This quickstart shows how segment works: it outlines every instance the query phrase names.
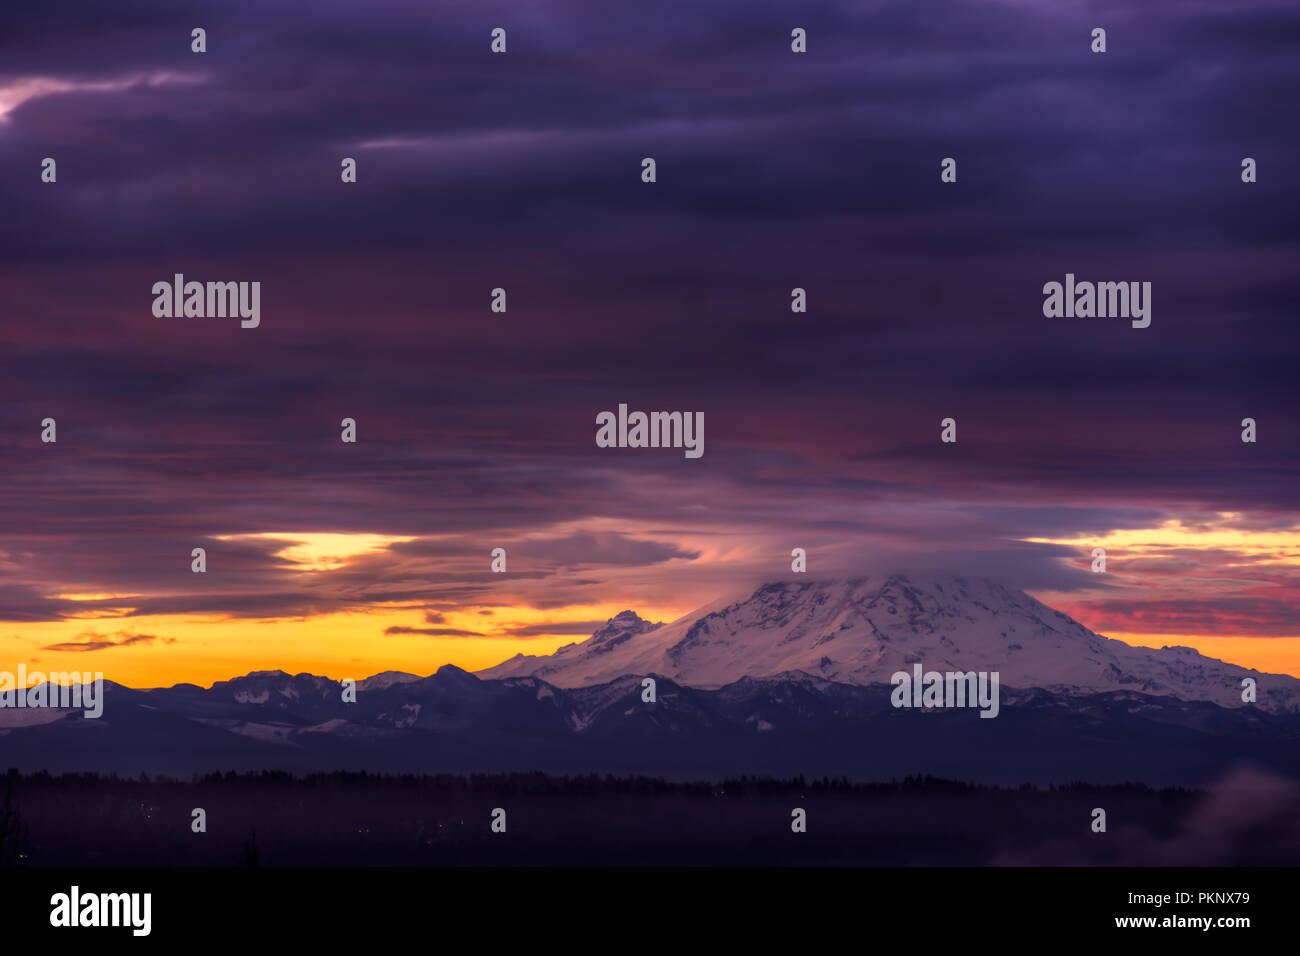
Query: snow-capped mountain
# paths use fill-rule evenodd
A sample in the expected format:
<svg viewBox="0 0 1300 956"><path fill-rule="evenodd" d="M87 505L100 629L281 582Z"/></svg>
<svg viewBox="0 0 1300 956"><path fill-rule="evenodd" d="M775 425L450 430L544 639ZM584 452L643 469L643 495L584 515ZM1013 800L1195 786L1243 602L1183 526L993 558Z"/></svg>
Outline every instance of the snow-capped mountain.
<svg viewBox="0 0 1300 956"><path fill-rule="evenodd" d="M1183 784L1215 780L1244 763L1300 780L1300 681L1211 660L1188 648L1139 649L1101 636L1020 592L978 580L895 575L846 581L768 584L739 601L722 601L668 624L649 623L630 611L620 613L588 639L542 657L517 656L476 676L449 664L424 677L389 670L358 682L355 699L345 699L341 682L314 674L259 671L213 684L137 690L106 682L102 717L88 720L77 710L41 711L41 719L0 722L0 767L174 773L235 769L347 769L458 772L540 769L556 773L637 773L705 779L745 774L839 775L876 780L917 773L996 782L1144 781ZM1001 707L994 721L969 708L900 709L892 706L890 676L919 662L926 671L998 671ZM1241 679L1257 680L1258 704L1242 706ZM656 696L648 700L641 680L656 677Z"/></svg>
<svg viewBox="0 0 1300 956"><path fill-rule="evenodd" d="M831 681L856 685L888 683L892 674L920 662L927 671L998 671L1004 688L1039 688L1070 694L1130 691L1240 707L1243 677L1257 681L1258 707L1271 712L1300 711L1300 680L1289 676L1265 674L1203 656L1189 647L1142 648L1102 636L1019 591L982 579L898 574L833 581L767 583L742 600L716 603L668 624L652 626L626 610L586 641L569 645L549 656L518 656L477 673L485 679L534 675L563 688L606 683L623 675L658 674L695 688L716 688L740 680L800 671Z"/></svg>

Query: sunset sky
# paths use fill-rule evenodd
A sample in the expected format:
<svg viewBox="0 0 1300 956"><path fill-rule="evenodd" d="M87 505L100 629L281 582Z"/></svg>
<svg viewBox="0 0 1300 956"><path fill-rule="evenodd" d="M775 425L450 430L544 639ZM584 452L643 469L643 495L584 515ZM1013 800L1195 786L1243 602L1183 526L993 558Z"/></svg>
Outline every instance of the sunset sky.
<svg viewBox="0 0 1300 956"><path fill-rule="evenodd" d="M660 621L790 574L790 549L807 548L810 576L919 568L986 576L1026 590L1098 632L1144 645L1181 644L1248 666L1300 675L1300 179L1297 175L1300 15L1295 3L1210 0L1092 3L720 3L462 2L41 3L17 0L0 22L0 443L0 669L92 670L131 686L214 681L262 668L360 678L387 669L477 668L581 639L623 608ZM1044 318L1042 286L1069 273L1090 281L1151 281L1152 321ZM618 408L704 412L705 453L596 447L596 415ZM151 287L179 272L196 281L260 281L261 327L226 318L154 318ZM1088 571L1092 547L1108 550L1107 574ZM939 182L942 158L958 159L958 183ZM957 419L958 443L941 444L939 421ZM794 26L808 30L808 54L789 51ZM1108 29L1108 53L1089 52L1095 26ZM508 53L488 52L496 26L508 30ZM790 312L793 287L807 288L808 313ZM1257 159L1259 182L1240 181L1242 157ZM357 159L358 183L340 182L342 158ZM192 548L207 549L207 574L190 572ZM495 547L507 549L508 573L488 571ZM358 443L340 442L342 418L357 420ZM1257 419L1258 443L1240 441L1242 418ZM190 53L190 29L202 26L208 53ZM493 288L508 290L508 312L489 311ZM641 182L641 158L656 158L658 182ZM40 182L43 158L57 160L57 183ZM57 444L41 443L44 418L57 420Z"/></svg>

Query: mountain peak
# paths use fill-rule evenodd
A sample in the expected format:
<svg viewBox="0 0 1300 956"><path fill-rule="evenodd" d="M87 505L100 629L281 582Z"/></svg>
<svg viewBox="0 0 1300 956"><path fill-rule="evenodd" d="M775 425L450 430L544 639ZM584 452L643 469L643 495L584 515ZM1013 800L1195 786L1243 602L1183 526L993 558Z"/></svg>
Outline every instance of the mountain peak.
<svg viewBox="0 0 1300 956"><path fill-rule="evenodd" d="M444 664L438 668L433 676L442 679L467 680L476 682L480 679L473 674L461 668L451 664Z"/></svg>
<svg viewBox="0 0 1300 956"><path fill-rule="evenodd" d="M607 651L635 636L649 632L662 626L662 622L651 623L643 619L633 610L624 610L616 615L594 632L591 638L575 646L599 646Z"/></svg>
<svg viewBox="0 0 1300 956"><path fill-rule="evenodd" d="M1019 590L987 579L925 572L870 575L845 578L769 581L736 601L715 603L667 624L649 624L628 610L615 616L587 640L549 655L511 661L481 673L482 677L537 676L560 688L606 683L622 675L659 673L683 685L715 689L745 678L765 678L800 671L819 679L856 685L887 684L895 671L909 671L917 661L934 671L999 672L1003 687L1078 693L1136 691L1240 707L1240 680L1257 672L1202 656L1194 650L1135 647L1100 635ZM1261 675L1259 704L1267 710L1300 706L1300 684L1292 677Z"/></svg>

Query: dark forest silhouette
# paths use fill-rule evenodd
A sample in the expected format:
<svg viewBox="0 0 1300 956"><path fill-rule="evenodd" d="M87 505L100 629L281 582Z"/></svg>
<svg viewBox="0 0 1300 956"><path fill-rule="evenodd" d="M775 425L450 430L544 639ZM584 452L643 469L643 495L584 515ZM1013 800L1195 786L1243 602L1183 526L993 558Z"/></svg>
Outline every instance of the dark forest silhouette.
<svg viewBox="0 0 1300 956"><path fill-rule="evenodd" d="M677 782L649 777L600 775L556 776L539 773L432 775L344 772L296 775L269 772L215 773L180 779L89 774L9 774L0 845L7 863L16 862L15 848L25 830L24 855L34 865L206 865L211 866L569 864L760 864L977 865L1026 862L1065 864L1191 863L1195 821L1216 804L1210 791L1139 784L996 787L924 776L869 784L842 778L739 778L710 782ZM1231 851L1235 863L1292 864L1300 857L1300 808L1292 802L1281 818L1268 820L1269 840L1243 841ZM1089 825L1094 807L1107 809L1109 833L1094 833ZM490 816L496 807L506 810L507 832L493 833ZM807 811L807 833L791 832L792 809ZM205 810L207 832L191 832L192 810Z"/></svg>

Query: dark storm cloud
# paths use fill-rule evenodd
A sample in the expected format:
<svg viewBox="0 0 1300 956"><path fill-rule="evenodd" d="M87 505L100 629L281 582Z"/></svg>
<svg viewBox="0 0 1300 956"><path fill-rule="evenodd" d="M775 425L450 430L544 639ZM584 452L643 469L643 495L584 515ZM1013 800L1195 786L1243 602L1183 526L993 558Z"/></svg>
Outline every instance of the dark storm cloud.
<svg viewBox="0 0 1300 956"><path fill-rule="evenodd" d="M1091 626L1130 633L1207 634L1228 633L1261 637L1293 635L1300 631L1300 613L1293 592L1276 599L1221 596L1212 601L1200 601L1181 598L1175 601L1137 601L1111 600L1096 603L1082 602L1076 608L1089 616Z"/></svg>
<svg viewBox="0 0 1300 956"><path fill-rule="evenodd" d="M431 628L423 628L403 626L392 626L384 629L384 635L420 635L444 637L479 637L484 636L482 632L473 631L462 629L437 627Z"/></svg>
<svg viewBox="0 0 1300 956"><path fill-rule="evenodd" d="M511 626L505 629L505 633L514 638L527 638L554 635L580 635L584 637L589 636L608 622L596 620L594 621L564 621L536 624Z"/></svg>
<svg viewBox="0 0 1300 956"><path fill-rule="evenodd" d="M0 231L0 302L6 334L0 416L7 452L0 499L1 616L29 622L117 604L54 598L69 590L132 595L133 613L310 614L381 602L494 603L485 556L499 540L510 548L513 578L547 583L534 606L560 606L600 587L559 577L582 566L655 572L703 553L671 536L768 532L774 542L805 533L846 569L894 562L991 569L1027 586L1076 589L1066 547L1017 544L1016 538L1075 537L1229 510L1258 530L1295 525L1298 403L1295 151L1300 12L1281 4L820 3L792 6L672 1L645 9L601 3L221 3L8 4L0 37L0 163L7 228ZM705 411L705 458L594 449L594 415L617 405ZM1041 285L1070 271L1089 279L1147 279L1154 283L1153 324L1043 318ZM150 286L173 275L262 281L264 324L152 317ZM214 537L295 530L422 536L309 578L278 556L276 543ZM594 520L657 523L661 536L550 530ZM187 565L195 545L217 558L199 586ZM1089 54L1088 31L1106 22L1111 52ZM939 419L959 419L959 445L937 442ZM492 57L487 32L507 27L511 52ZM1244 415L1260 420L1260 444L1237 440ZM789 29L807 27L810 53L789 53ZM939 184L939 159L958 158L959 183ZM359 183L339 183L341 157L358 158ZM659 183L639 182L641 157L658 158ZM58 158L58 184L38 182L42 157ZM508 288L509 313L489 313L488 292ZM808 288L810 313L789 312L793 286ZM1260 160L1260 182L1239 182L1244 155ZM189 53L189 30L207 28L209 53ZM341 418L358 420L359 444L338 441ZM58 419L58 445L39 442L44 417Z"/></svg>
<svg viewBox="0 0 1300 956"><path fill-rule="evenodd" d="M119 632L103 635L91 632L81 635L85 640L69 642L61 642L45 646L42 650L68 652L93 652L118 647L124 647L136 644L149 644L160 640L164 643L176 643L174 638L160 638L156 635Z"/></svg>

